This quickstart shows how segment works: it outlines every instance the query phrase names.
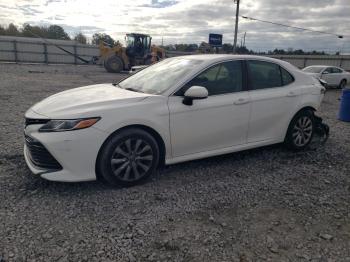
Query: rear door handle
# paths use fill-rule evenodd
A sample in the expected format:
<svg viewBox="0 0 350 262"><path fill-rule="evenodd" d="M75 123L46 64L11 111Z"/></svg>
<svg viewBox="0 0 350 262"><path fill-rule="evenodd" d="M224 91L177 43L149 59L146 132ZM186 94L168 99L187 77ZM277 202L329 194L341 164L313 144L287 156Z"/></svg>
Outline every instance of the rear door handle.
<svg viewBox="0 0 350 262"><path fill-rule="evenodd" d="M287 96L288 97L294 97L298 95L294 92L292 91L288 93Z"/></svg>
<svg viewBox="0 0 350 262"><path fill-rule="evenodd" d="M248 99L240 98L233 103L236 105L240 105L244 104L249 103L249 100Z"/></svg>

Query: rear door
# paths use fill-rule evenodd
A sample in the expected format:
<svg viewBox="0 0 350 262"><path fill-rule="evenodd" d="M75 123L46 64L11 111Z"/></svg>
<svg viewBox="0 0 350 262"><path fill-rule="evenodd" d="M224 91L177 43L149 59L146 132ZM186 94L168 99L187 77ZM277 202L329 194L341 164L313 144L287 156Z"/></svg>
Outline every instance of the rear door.
<svg viewBox="0 0 350 262"><path fill-rule="evenodd" d="M280 140L284 138L286 128L288 125L292 115L295 111L298 105L301 91L295 84L294 77L286 70L277 64L265 61L255 60L248 60L247 64L249 79L248 84L251 101L251 114L248 133L248 143L264 141L273 141Z"/></svg>

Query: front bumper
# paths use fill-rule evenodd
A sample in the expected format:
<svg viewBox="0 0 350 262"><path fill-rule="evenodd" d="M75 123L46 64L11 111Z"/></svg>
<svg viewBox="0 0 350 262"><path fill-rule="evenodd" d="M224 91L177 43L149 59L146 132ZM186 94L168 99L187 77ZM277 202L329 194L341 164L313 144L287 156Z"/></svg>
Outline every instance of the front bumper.
<svg viewBox="0 0 350 262"><path fill-rule="evenodd" d="M28 125L24 131L26 136L35 140L42 144L45 148L60 165L62 169L47 168L36 165L32 158L29 148L25 143L24 148L24 152L25 160L29 168L33 173L41 176L42 178L53 181L68 182L75 182L96 180L95 166L98 153L103 143L107 137L107 133L93 127L85 129L65 132L50 132L46 133L37 131L43 125Z"/></svg>

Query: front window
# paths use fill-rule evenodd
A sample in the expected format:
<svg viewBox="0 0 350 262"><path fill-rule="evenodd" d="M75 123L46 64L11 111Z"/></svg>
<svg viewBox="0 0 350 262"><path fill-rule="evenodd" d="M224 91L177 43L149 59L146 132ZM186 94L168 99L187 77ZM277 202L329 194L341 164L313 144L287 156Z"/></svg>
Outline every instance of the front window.
<svg viewBox="0 0 350 262"><path fill-rule="evenodd" d="M323 73L329 73L329 74L333 73L333 71L331 67L327 68L326 71L325 69Z"/></svg>
<svg viewBox="0 0 350 262"><path fill-rule="evenodd" d="M228 93L232 93L242 91L243 87L242 66L242 61L229 61L214 66L206 70L187 83L176 95L183 96L187 89L193 86L201 86L205 87L208 91L209 96L215 95L219 95Z"/></svg>
<svg viewBox="0 0 350 262"><path fill-rule="evenodd" d="M314 67L310 66L312 67L307 67L303 69L304 72L315 73L321 73L321 71L325 68L323 67Z"/></svg>
<svg viewBox="0 0 350 262"><path fill-rule="evenodd" d="M145 93L152 94L160 94L172 87L185 77L192 71L194 67L202 63L202 60L181 58L170 58L172 59L167 59L148 67L124 80L119 83L119 87Z"/></svg>

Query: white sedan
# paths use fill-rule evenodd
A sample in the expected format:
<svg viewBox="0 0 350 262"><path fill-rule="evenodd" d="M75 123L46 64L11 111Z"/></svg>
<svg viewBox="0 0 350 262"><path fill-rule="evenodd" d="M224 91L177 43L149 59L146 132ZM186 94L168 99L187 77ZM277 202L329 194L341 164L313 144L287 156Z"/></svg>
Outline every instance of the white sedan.
<svg viewBox="0 0 350 262"><path fill-rule="evenodd" d="M327 85L327 86L340 88L342 89L346 87L346 85L350 83L350 73L341 68L333 66L314 65L316 66L310 66L303 69L304 72L326 81Z"/></svg>
<svg viewBox="0 0 350 262"><path fill-rule="evenodd" d="M153 65L116 84L101 84L72 89L51 96L36 104L26 112L24 156L27 164L32 172L48 180L69 182L94 180L101 178L113 184L132 185L145 179L154 172L159 165L166 165L284 142L288 147L297 150L307 147L313 136L315 128L314 113L319 107L324 95L325 90L318 80L308 75L286 62L270 58L255 56L215 55L196 55L170 58Z"/></svg>

